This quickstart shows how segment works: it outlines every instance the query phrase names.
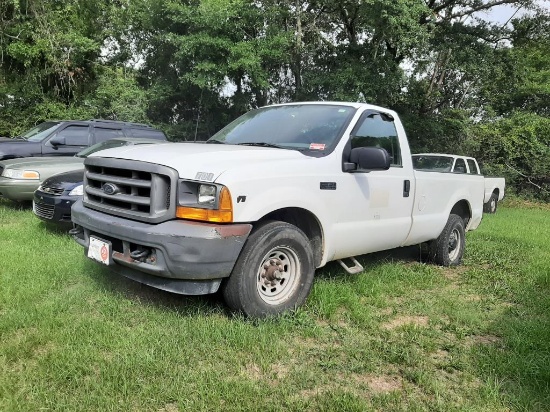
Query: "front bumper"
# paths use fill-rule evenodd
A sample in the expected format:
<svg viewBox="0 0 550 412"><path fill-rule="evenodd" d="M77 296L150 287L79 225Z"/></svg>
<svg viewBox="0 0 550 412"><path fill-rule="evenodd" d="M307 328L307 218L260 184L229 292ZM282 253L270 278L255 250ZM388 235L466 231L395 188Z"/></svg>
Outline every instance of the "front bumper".
<svg viewBox="0 0 550 412"><path fill-rule="evenodd" d="M20 201L32 200L34 191L39 187L41 181L35 180L27 180L15 179L0 177L0 197L4 197L11 200Z"/></svg>
<svg viewBox="0 0 550 412"><path fill-rule="evenodd" d="M72 234L75 241L84 247L87 255L91 235L112 243L112 263L109 267L122 275L157 288L183 294L201 294L216 292L222 278L229 276L245 242L252 228L251 224L233 224L229 225L213 224L180 220L172 220L158 224L150 224L113 216L84 207L80 199L72 207L72 219L76 226L84 229L79 233ZM144 257L135 260L131 255L132 252L144 250L150 252Z"/></svg>
<svg viewBox="0 0 550 412"><path fill-rule="evenodd" d="M44 221L58 224L66 226L72 225L71 216L71 206L82 196L69 196L68 194L64 194L57 196L36 190L34 193L33 204L33 211L35 215Z"/></svg>

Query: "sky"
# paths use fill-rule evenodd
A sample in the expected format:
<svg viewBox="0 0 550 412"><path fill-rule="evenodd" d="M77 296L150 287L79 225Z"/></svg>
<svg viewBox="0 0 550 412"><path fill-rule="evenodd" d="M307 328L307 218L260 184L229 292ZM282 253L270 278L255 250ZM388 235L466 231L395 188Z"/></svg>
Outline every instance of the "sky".
<svg viewBox="0 0 550 412"><path fill-rule="evenodd" d="M494 6L489 13L479 13L483 16L479 16L496 23L503 24L509 21L512 16L517 17L519 17L527 11L525 9L521 9L514 15L518 7L507 5ZM539 0L537 3L542 7L550 11L550 1L546 0Z"/></svg>

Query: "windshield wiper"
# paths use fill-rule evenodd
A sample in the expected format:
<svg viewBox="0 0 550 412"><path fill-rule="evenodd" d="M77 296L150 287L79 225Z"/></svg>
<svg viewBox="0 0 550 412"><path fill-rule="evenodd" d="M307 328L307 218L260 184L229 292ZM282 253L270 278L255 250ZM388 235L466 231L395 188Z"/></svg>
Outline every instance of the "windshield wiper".
<svg viewBox="0 0 550 412"><path fill-rule="evenodd" d="M266 147L282 149L291 149L291 148L274 144L263 142L244 142L242 143L238 143L235 145L255 146L262 147Z"/></svg>
<svg viewBox="0 0 550 412"><path fill-rule="evenodd" d="M219 140L213 139L209 140L208 140L204 143L209 144L227 144L224 142Z"/></svg>

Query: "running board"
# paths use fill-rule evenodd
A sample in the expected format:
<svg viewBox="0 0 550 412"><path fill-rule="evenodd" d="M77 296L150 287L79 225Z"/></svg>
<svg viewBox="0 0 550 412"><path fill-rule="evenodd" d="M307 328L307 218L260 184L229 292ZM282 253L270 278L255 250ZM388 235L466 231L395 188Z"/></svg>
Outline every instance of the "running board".
<svg viewBox="0 0 550 412"><path fill-rule="evenodd" d="M338 262L349 274L357 274L363 271L364 269L362 265L353 257L346 258L349 259L355 265L351 267L350 267L344 263L344 261L340 259Z"/></svg>

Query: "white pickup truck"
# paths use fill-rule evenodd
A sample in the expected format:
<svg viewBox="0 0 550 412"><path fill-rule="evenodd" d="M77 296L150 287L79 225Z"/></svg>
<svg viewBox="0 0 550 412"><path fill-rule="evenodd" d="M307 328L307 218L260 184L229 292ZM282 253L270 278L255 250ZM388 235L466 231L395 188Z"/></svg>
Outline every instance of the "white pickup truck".
<svg viewBox="0 0 550 412"><path fill-rule="evenodd" d="M406 134L396 113L384 108L362 103L309 102L269 106L248 112L224 128L204 143L186 143L112 149L88 157L85 162L84 197L71 208L74 227L70 234L85 248L86 255L125 276L153 287L181 294L214 294L220 287L228 307L252 317L274 315L301 305L309 294L316 269L337 259L350 274L363 270L354 257L367 253L427 242L430 256L435 263L446 266L460 264L465 249L465 231L476 229L482 220L484 180L481 175L414 171Z"/></svg>
<svg viewBox="0 0 550 412"><path fill-rule="evenodd" d="M479 166L475 158L471 157L448 154L430 153L412 154L414 170L417 170L455 173L481 174ZM502 200L504 196L505 186L505 179L500 177L484 177L484 185L485 187L483 200L484 204L484 211L488 213L496 213L498 202Z"/></svg>

